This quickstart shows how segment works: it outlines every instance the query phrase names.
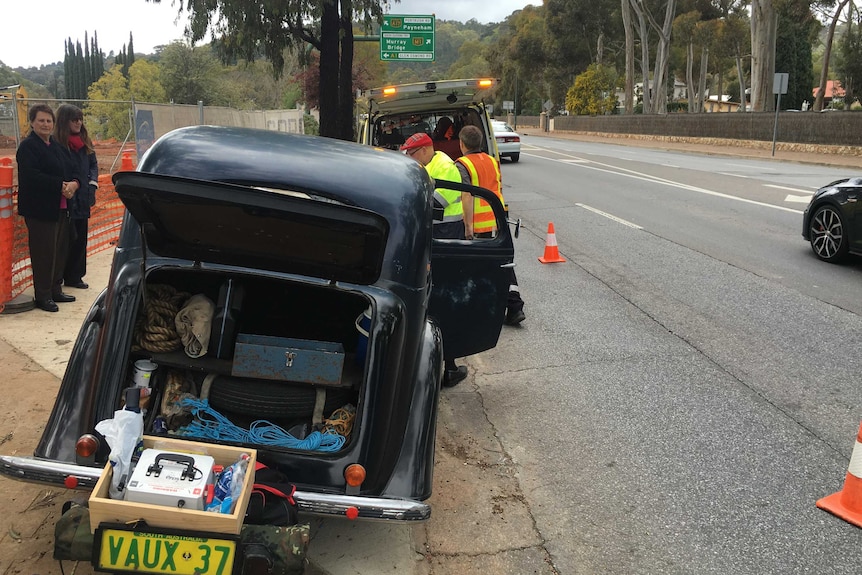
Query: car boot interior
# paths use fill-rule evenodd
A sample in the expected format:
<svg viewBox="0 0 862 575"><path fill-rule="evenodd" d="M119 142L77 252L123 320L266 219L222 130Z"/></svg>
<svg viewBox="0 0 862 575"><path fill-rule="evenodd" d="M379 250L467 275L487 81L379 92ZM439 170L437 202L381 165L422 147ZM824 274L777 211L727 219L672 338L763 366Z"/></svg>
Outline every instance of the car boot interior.
<svg viewBox="0 0 862 575"><path fill-rule="evenodd" d="M234 276L198 270L159 269L148 274L136 319L124 386L139 384L141 365L153 370L143 387L146 434L168 434L249 445L335 452L349 442L352 424L360 398L371 313L368 297L328 285L312 285L258 276ZM192 318L188 330L180 322Z"/></svg>

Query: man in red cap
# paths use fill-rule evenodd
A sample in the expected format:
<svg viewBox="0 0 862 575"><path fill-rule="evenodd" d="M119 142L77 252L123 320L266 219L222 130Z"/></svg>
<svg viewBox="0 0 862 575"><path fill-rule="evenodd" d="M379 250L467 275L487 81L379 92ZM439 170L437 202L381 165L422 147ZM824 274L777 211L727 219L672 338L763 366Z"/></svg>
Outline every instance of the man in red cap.
<svg viewBox="0 0 862 575"><path fill-rule="evenodd" d="M443 220L434 220L432 234L435 238L458 239L472 239L472 213L473 203L471 194L463 193L458 191L436 187L433 198L435 207L443 207ZM461 176L452 159L442 151L435 151L431 137L426 132L417 132L409 137L400 148L404 153L423 165L433 179L461 182ZM444 347L445 374L443 381L443 387L452 387L464 380L468 374L467 366L457 366L453 357L446 356ZM469 221L471 225L469 230L465 230L465 220L464 207L469 207Z"/></svg>
<svg viewBox="0 0 862 575"><path fill-rule="evenodd" d="M435 207L443 209L443 219L433 221L433 237L453 239L472 239L472 211L473 203L471 194L443 188L436 188L434 194ZM457 182L462 182L461 176L453 160L445 153L441 151L435 151L431 137L426 132L417 132L409 137L400 148L404 153L423 165L432 178ZM465 219L465 208L469 211L470 217ZM465 230L465 220L470 223Z"/></svg>

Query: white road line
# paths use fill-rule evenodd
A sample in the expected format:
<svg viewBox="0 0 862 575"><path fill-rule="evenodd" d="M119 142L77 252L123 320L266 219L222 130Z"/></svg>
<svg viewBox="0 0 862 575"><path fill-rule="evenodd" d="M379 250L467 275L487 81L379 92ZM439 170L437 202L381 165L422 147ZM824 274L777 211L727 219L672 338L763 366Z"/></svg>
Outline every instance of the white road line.
<svg viewBox="0 0 862 575"><path fill-rule="evenodd" d="M784 200L786 202L790 202L803 203L808 204L811 200L811 198L806 196L787 195Z"/></svg>
<svg viewBox="0 0 862 575"><path fill-rule="evenodd" d="M575 163L533 154L526 154L529 156L549 161L562 163L569 166L598 171L615 175L678 188L703 194L779 210L802 215L803 211L790 208L743 198L697 187L635 171L590 160L583 163Z"/></svg>
<svg viewBox="0 0 862 575"><path fill-rule="evenodd" d="M612 215L592 207L580 203L576 203L575 205L607 218L624 225L636 229L641 230L644 229L640 226L628 221Z"/></svg>
<svg viewBox="0 0 862 575"><path fill-rule="evenodd" d="M665 167L675 168L679 168L679 166L678 165L668 164L660 164Z"/></svg>
<svg viewBox="0 0 862 575"><path fill-rule="evenodd" d="M767 187L784 190L812 195L816 192L814 191L795 188L785 186L769 184L764 184L765 187Z"/></svg>
<svg viewBox="0 0 862 575"><path fill-rule="evenodd" d="M749 176L738 174L723 172L716 172L717 174L734 177L742 178L746 179L750 179L750 176Z"/></svg>

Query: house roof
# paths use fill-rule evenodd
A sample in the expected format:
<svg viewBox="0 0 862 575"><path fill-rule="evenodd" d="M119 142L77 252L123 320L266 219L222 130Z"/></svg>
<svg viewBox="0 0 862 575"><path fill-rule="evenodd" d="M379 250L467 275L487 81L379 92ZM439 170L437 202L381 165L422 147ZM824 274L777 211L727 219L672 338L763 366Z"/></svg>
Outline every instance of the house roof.
<svg viewBox="0 0 862 575"><path fill-rule="evenodd" d="M841 86L841 82L837 80L827 80L824 98L840 97L844 97L845 93L845 89ZM812 89L812 95L816 98L817 94L819 90L819 86Z"/></svg>

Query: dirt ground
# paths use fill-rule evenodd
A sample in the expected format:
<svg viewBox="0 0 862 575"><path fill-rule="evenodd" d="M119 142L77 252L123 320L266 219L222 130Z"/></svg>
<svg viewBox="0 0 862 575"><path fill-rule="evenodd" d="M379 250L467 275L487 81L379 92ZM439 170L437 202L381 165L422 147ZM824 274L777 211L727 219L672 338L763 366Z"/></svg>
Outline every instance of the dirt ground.
<svg viewBox="0 0 862 575"><path fill-rule="evenodd" d="M52 575L61 573L60 566L52 557L54 535L53 531L62 503L76 495L70 490L42 487L0 477L0 488L4 511L0 520L0 575ZM0 338L0 365L4 366L0 386L2 399L0 405L0 450L3 454L27 456L31 455L49 415L60 380ZM64 562L63 569L64 574L88 575L94 573L91 564Z"/></svg>

